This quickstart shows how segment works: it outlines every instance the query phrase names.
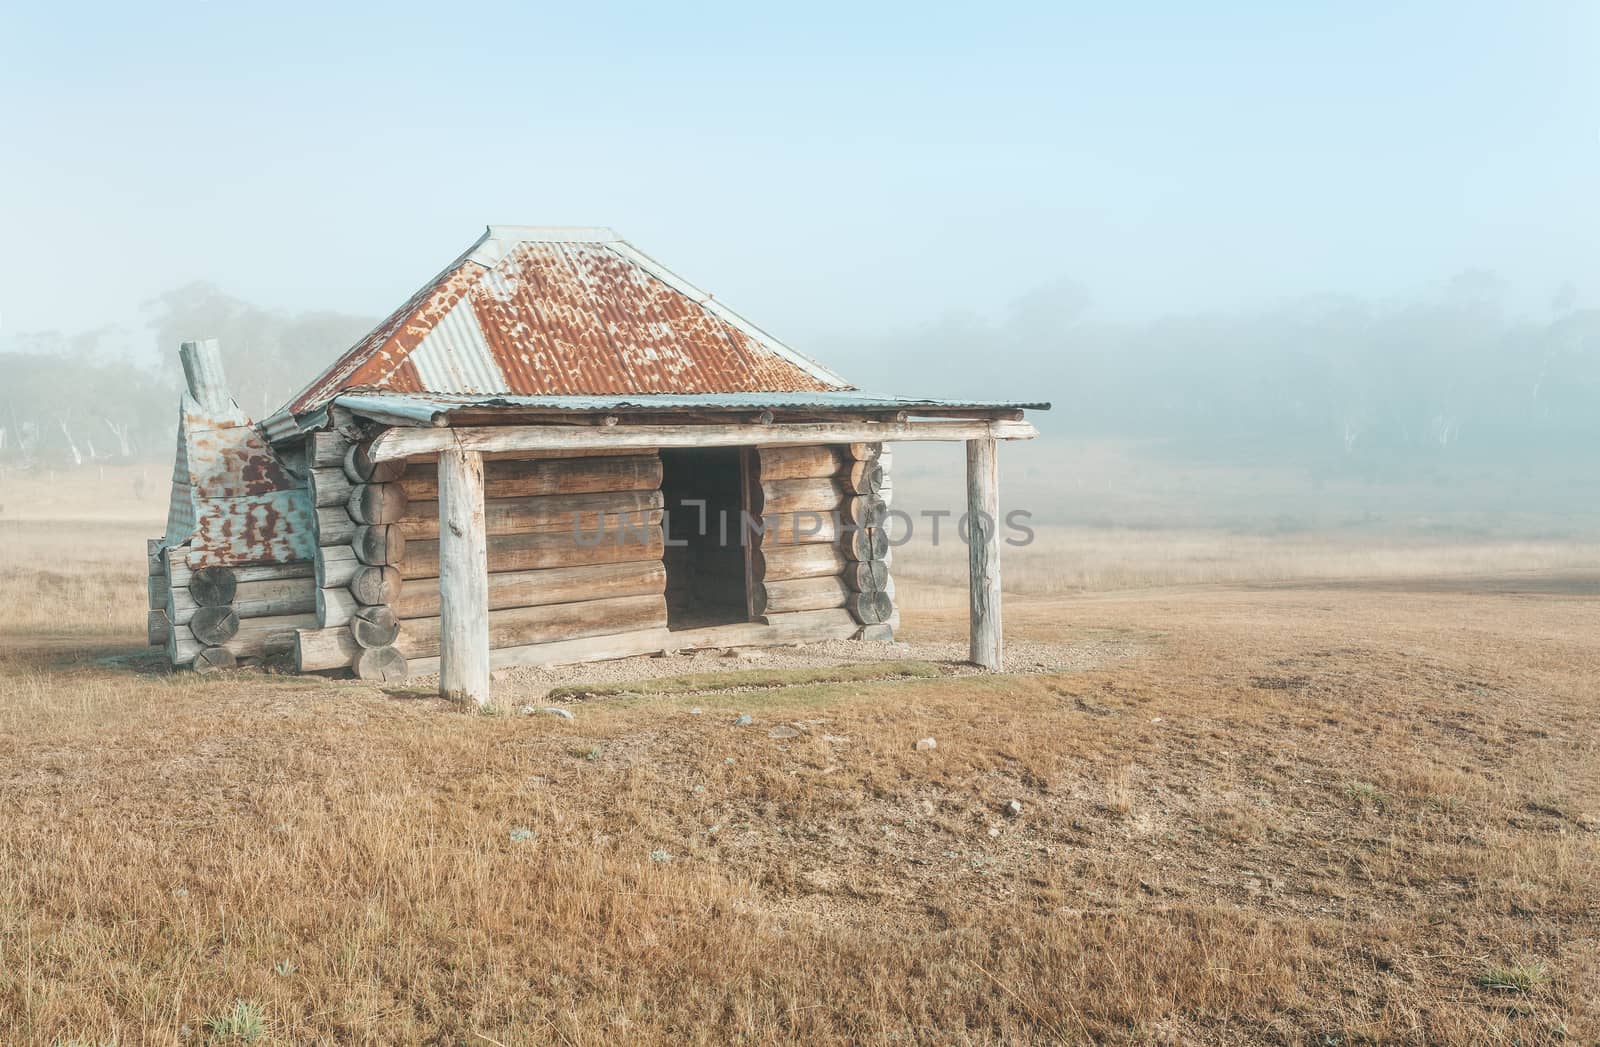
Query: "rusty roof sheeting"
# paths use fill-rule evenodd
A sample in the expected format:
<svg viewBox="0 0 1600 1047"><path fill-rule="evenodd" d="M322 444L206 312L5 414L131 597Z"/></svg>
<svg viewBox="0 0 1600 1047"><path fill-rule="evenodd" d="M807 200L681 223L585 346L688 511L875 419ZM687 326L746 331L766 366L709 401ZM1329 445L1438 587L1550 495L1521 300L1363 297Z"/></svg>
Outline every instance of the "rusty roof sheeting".
<svg viewBox="0 0 1600 1047"><path fill-rule="evenodd" d="M547 395L825 391L851 388L845 380L766 334L608 230L495 227L293 399L280 414L300 415L319 409L344 390L356 388L472 395Z"/></svg>

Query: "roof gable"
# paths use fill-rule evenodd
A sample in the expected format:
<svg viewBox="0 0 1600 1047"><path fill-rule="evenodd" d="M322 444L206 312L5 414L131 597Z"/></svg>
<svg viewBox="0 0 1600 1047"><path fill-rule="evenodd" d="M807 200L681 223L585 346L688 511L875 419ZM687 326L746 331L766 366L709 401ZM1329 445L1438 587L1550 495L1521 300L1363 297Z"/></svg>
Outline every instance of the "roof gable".
<svg viewBox="0 0 1600 1047"><path fill-rule="evenodd" d="M851 388L842 378L786 346L669 271L607 229L560 229L491 226L479 241L296 396L284 409L295 416L324 406L341 392L357 388L413 393L542 395L825 391Z"/></svg>

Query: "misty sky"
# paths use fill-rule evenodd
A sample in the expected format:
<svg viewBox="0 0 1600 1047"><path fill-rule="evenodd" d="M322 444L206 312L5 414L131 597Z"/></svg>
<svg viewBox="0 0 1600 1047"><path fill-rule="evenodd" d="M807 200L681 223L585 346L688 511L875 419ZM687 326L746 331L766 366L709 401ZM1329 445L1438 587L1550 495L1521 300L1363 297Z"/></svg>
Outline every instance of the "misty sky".
<svg viewBox="0 0 1600 1047"><path fill-rule="evenodd" d="M915 5L382 5L156 2L9 5L0 29L0 334L140 323L139 305L163 290L201 277L261 305L385 314L475 238L485 223L606 224L798 347L833 332L902 330L949 310L996 311L1032 287L1073 279L1112 317L1242 306L1314 291L1403 294L1472 266L1499 270L1536 309L1570 279L1584 304L1600 305L1600 5L1585 2L1352 4L969 5L965 13Z"/></svg>

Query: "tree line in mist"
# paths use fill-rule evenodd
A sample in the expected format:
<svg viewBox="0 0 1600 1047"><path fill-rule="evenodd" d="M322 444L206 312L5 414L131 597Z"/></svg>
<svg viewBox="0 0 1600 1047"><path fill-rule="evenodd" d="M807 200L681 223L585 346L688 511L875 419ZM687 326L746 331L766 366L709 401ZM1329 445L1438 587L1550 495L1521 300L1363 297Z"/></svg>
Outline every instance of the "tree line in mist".
<svg viewBox="0 0 1600 1047"><path fill-rule="evenodd" d="M1399 302L1322 297L1227 314L1180 315L1135 324L1097 321L1082 289L1067 283L1024 294L999 321L952 314L917 330L870 340L841 337L805 347L867 389L898 394L1049 399L1056 409L1042 420L1047 435L1163 441L1192 454L1364 463L1419 456L1461 460L1588 456L1600 431L1600 310L1578 308L1567 293L1536 319L1510 309L1505 285L1490 274L1470 272L1430 293ZM109 351L103 333L15 335L0 346L0 461L56 465L97 460L161 458L170 455L181 380L176 348L187 337L221 338L231 388L244 409L258 419L267 415L372 327L376 319L328 312L297 313L256 307L203 283L165 293L150 306L148 354L135 358Z"/></svg>
<svg viewBox="0 0 1600 1047"><path fill-rule="evenodd" d="M1142 323L1097 323L1084 292L1071 285L1043 289L1019 299L1001 321L952 315L921 330L848 347L831 357L865 362L873 373L851 375L889 391L933 385L937 394L1050 399L1056 408L1039 422L1049 435L1158 440L1176 452L1232 460L1247 458L1361 466L1419 459L1494 461L1523 458L1590 456L1600 431L1600 310L1578 308L1571 290L1558 294L1540 318L1513 311L1507 286L1491 273L1465 273L1424 295L1389 302L1330 296L1312 297L1244 312L1178 315Z"/></svg>

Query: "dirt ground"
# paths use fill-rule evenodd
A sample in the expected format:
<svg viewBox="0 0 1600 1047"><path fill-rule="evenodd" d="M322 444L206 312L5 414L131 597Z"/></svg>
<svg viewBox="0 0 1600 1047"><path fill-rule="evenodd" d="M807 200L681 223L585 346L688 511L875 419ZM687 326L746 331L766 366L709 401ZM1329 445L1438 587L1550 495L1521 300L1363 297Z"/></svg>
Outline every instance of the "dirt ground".
<svg viewBox="0 0 1600 1047"><path fill-rule="evenodd" d="M252 671L203 679L159 672L139 648L136 614L97 609L109 590L142 607L142 580L113 560L66 573L7 568L9 601L52 600L68 614L17 612L0 641L0 1044L245 1042L239 1008L260 1018L259 1043L1074 1043L1600 1043L1600 601L1589 573L1538 573L1480 581L1171 588L1066 597L1008 597L1009 673L958 668L964 624L959 592L905 584L905 646L634 660L600 669L512 672L495 683L532 705L556 701L573 715L468 715L414 690ZM804 675L879 658L883 674Z"/></svg>

